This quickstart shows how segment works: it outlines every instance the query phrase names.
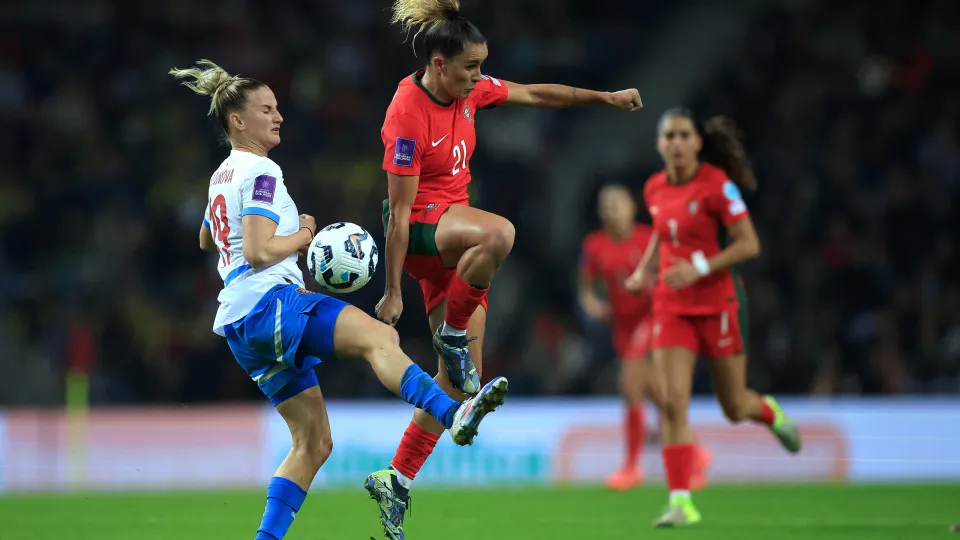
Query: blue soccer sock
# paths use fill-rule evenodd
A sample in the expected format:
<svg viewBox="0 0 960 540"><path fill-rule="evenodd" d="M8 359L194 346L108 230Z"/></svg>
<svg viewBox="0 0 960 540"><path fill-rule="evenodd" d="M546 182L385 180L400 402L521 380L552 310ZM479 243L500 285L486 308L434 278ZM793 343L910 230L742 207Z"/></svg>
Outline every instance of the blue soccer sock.
<svg viewBox="0 0 960 540"><path fill-rule="evenodd" d="M255 540L282 540L294 520L296 514L301 508L307 493L298 485L292 481L281 477L273 477L268 485L266 507Z"/></svg>
<svg viewBox="0 0 960 540"><path fill-rule="evenodd" d="M437 384L435 380L428 375L416 364L411 364L404 373L401 381L400 394L403 400L427 412L441 423L448 429L452 426L455 413L459 409L460 404L448 396Z"/></svg>

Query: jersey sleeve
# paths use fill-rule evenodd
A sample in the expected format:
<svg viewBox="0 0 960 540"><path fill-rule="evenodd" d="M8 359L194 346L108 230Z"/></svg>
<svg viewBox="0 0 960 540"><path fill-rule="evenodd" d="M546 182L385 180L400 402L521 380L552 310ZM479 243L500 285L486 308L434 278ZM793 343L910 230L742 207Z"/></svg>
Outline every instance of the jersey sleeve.
<svg viewBox="0 0 960 540"><path fill-rule="evenodd" d="M728 227L737 222L750 216L740 191L736 184L728 178L720 182L716 183L707 196L707 206L713 215L714 215L723 223L724 227Z"/></svg>
<svg viewBox="0 0 960 540"><path fill-rule="evenodd" d="M275 196L282 184L283 178L280 168L273 161L268 161L262 166L254 168L252 173L241 183L241 217L248 215L259 215L268 218L280 224L279 207L276 203Z"/></svg>
<svg viewBox="0 0 960 540"><path fill-rule="evenodd" d="M504 82L496 78L486 75L482 75L473 92L476 96L477 101L476 106L478 110L493 108L504 103L509 95L509 90Z"/></svg>
<svg viewBox="0 0 960 540"><path fill-rule="evenodd" d="M419 176L421 171L421 165L424 149L427 143L428 136L426 128L421 119L409 114L401 113L389 117L385 122L381 132L384 147L383 170L402 176Z"/></svg>

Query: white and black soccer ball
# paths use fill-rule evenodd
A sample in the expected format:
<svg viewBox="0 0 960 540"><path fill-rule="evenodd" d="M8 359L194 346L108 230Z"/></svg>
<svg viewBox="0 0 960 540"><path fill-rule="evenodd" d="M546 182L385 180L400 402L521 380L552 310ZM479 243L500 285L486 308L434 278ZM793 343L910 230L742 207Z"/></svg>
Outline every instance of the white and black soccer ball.
<svg viewBox="0 0 960 540"><path fill-rule="evenodd" d="M311 243L307 253L307 268L319 284L329 291L335 293L348 293L358 290L370 281L376 269L378 261L378 249L374 239L364 228L356 224L347 222L338 222L325 227L318 232Z"/></svg>

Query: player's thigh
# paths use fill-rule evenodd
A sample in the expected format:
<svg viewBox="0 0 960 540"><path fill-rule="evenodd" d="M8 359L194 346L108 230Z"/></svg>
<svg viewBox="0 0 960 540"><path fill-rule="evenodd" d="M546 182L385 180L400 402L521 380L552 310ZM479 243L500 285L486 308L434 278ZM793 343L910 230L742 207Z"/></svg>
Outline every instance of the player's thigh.
<svg viewBox="0 0 960 540"><path fill-rule="evenodd" d="M740 315L740 311L736 309L728 309L717 315L700 318L700 331L708 360L716 396L727 415L736 417L747 388L747 358L745 352Z"/></svg>
<svg viewBox="0 0 960 540"><path fill-rule="evenodd" d="M747 355L740 353L708 361L715 394L727 418L740 418L742 408L746 405L747 391Z"/></svg>
<svg viewBox="0 0 960 540"><path fill-rule="evenodd" d="M693 377L697 359L697 355L692 350L682 347L665 347L653 351L655 369L659 372L662 378L663 400L664 407L675 409L685 409L689 403L692 390Z"/></svg>
<svg viewBox="0 0 960 540"><path fill-rule="evenodd" d="M331 350L336 357L358 359L367 358L372 349L399 346L399 336L394 328L379 321L354 306L347 304L341 309L332 326L332 341Z"/></svg>
<svg viewBox="0 0 960 540"><path fill-rule="evenodd" d="M328 415L322 393L319 386L312 386L276 405L276 409L286 423L290 431L294 447L310 452L329 455L332 448L332 434Z"/></svg>
<svg viewBox="0 0 960 540"><path fill-rule="evenodd" d="M660 365L655 362L652 350L644 360L643 387L643 391L644 397L650 400L659 408L663 408L666 392L666 381Z"/></svg>
<svg viewBox="0 0 960 540"><path fill-rule="evenodd" d="M455 267L464 251L485 243L493 243L507 252L512 248L515 235L515 228L509 220L501 216L475 208L463 205L451 205L439 220L435 234L435 240L438 252L446 267Z"/></svg>
<svg viewBox="0 0 960 540"><path fill-rule="evenodd" d="M644 399L647 374L647 367L643 358L628 358L620 360L619 386L620 394L631 403L640 403Z"/></svg>
<svg viewBox="0 0 960 540"><path fill-rule="evenodd" d="M688 407L692 390L693 375L700 348L697 329L693 321L688 317L665 314L655 316L653 332L654 362L663 379L663 409L667 415L678 415Z"/></svg>

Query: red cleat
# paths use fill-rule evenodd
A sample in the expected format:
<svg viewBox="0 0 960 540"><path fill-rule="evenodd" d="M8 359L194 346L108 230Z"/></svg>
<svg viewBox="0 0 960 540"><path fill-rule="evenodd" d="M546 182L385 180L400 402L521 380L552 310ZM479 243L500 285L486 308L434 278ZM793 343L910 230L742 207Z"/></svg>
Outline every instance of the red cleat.
<svg viewBox="0 0 960 540"><path fill-rule="evenodd" d="M616 472L607 479L606 485L609 489L617 491L624 491L632 489L642 484L643 479L643 475L639 468L635 467L627 467Z"/></svg>
<svg viewBox="0 0 960 540"><path fill-rule="evenodd" d="M701 445L697 445L696 450L696 458L691 478L691 490L701 490L707 485L707 471L712 460L712 456L709 450L705 447Z"/></svg>

